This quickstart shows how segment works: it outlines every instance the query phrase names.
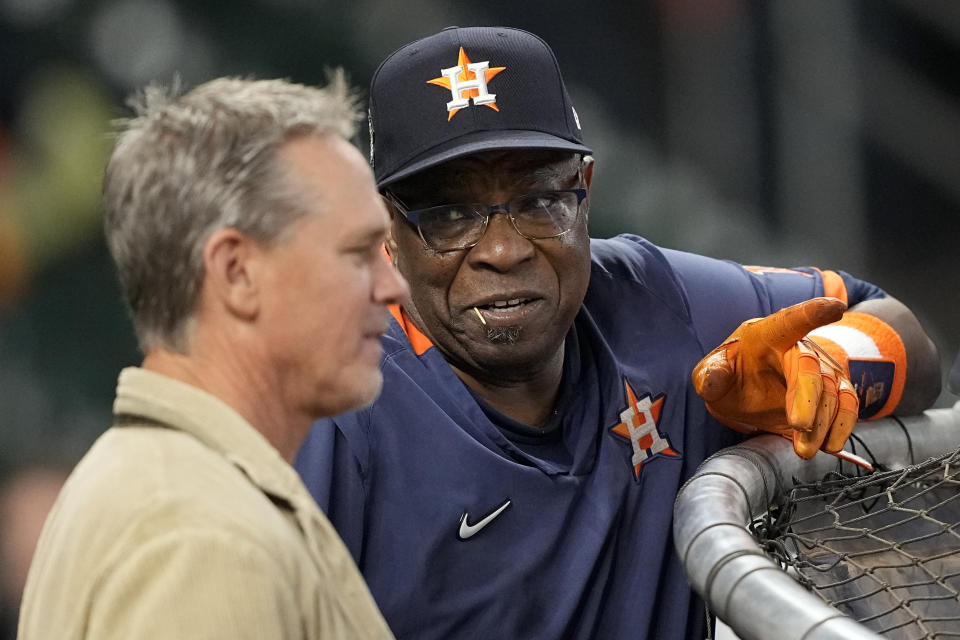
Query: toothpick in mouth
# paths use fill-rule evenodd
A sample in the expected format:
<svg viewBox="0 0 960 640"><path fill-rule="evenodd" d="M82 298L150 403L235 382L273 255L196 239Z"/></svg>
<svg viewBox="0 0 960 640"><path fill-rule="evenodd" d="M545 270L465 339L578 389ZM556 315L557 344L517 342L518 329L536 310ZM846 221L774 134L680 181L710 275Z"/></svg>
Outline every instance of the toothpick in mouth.
<svg viewBox="0 0 960 640"><path fill-rule="evenodd" d="M476 307L474 307L474 309L479 318L481 323L486 327L487 323L485 319L480 310Z"/></svg>

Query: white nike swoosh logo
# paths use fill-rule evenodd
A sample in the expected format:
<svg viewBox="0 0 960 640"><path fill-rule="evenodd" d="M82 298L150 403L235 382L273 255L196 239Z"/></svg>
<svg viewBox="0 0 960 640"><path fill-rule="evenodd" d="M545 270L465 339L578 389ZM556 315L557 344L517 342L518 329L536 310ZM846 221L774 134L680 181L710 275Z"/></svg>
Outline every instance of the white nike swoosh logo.
<svg viewBox="0 0 960 640"><path fill-rule="evenodd" d="M472 525L468 523L468 513L464 512L461 517L460 522L458 535L461 540L466 540L473 536L495 519L506 509L511 505L511 500L507 499L503 504L485 517Z"/></svg>

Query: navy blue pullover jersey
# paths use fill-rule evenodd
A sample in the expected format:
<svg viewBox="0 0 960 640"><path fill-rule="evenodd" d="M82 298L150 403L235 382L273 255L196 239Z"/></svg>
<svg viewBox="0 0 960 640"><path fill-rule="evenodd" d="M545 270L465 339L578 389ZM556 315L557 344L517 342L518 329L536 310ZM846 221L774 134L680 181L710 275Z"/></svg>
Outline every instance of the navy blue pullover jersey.
<svg viewBox="0 0 960 640"><path fill-rule="evenodd" d="M696 363L746 319L766 315L797 302L827 294L848 298L849 305L884 295L881 289L843 274L806 268L792 270L755 268L656 247L639 237L625 236L591 242L592 272L586 299L566 339L563 384L557 407L555 437L539 442L495 425L490 410L479 403L433 346L418 355L400 325L394 321L383 339L383 392L371 407L317 422L295 463L305 482L346 543L396 636L413 639L687 639L705 637L705 607L691 592L673 548L671 526L674 495L707 456L743 437L712 419L692 388L691 372Z"/></svg>

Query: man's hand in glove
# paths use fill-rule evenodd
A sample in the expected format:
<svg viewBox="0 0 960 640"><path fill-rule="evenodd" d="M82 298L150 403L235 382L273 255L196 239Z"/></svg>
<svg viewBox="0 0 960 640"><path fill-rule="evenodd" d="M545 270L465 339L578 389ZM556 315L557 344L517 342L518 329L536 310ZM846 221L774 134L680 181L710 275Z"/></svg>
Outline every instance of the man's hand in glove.
<svg viewBox="0 0 960 640"><path fill-rule="evenodd" d="M792 436L794 449L801 458L810 459L820 448L831 453L841 450L857 421L859 402L848 373L807 335L813 329L840 320L846 308L842 301L834 298L815 298L781 310L766 317L746 321L722 344L708 354L693 370L692 377L696 392L705 399L707 410L719 421L745 434L763 431Z"/></svg>

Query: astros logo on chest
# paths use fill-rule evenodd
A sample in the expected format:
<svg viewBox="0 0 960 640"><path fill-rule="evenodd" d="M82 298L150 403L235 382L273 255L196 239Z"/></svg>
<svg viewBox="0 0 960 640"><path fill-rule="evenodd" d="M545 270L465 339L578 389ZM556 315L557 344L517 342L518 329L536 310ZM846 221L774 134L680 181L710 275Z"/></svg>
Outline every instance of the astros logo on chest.
<svg viewBox="0 0 960 640"><path fill-rule="evenodd" d="M665 397L662 393L655 400L648 394L639 399L625 379L624 384L626 392L627 406L619 415L621 422L610 429L613 433L630 441L632 449L631 461L635 479L639 479L641 467L648 458L657 454L674 457L679 457L678 453L672 448L668 439L659 433L658 424Z"/></svg>

